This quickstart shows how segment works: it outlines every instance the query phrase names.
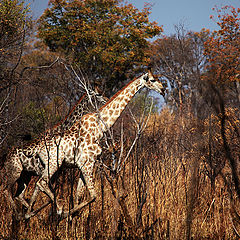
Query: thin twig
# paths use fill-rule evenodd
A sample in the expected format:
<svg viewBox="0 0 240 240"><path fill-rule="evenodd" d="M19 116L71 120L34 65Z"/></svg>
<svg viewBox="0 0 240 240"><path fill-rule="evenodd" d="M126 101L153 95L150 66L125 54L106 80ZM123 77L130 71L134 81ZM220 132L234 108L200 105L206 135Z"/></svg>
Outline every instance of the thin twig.
<svg viewBox="0 0 240 240"><path fill-rule="evenodd" d="M235 226L231 217L232 226L235 233L240 240L240 235Z"/></svg>
<svg viewBox="0 0 240 240"><path fill-rule="evenodd" d="M215 201L215 199L214 197L209 207L206 211L205 213L205 217L201 225L200 230L202 228L207 218L208 214L210 211Z"/></svg>
<svg viewBox="0 0 240 240"><path fill-rule="evenodd" d="M20 63L22 57L23 51L23 47L25 38L26 30L24 26L23 33L22 41L21 45L20 54L18 60L16 64L12 70L11 73L11 79L13 76L14 72Z"/></svg>
<svg viewBox="0 0 240 240"><path fill-rule="evenodd" d="M0 107L0 113L1 115L4 110L4 106L6 102L10 96L11 90L10 90L5 98L2 103Z"/></svg>
<svg viewBox="0 0 240 240"><path fill-rule="evenodd" d="M129 158L131 151L132 153L133 148L137 142L137 141L142 133L145 129L147 125L147 123L149 119L149 117L151 113L153 105L153 100L152 102L149 113L148 112L147 121L145 125L144 123L144 119L143 122L139 124L138 124L136 119L134 115L133 114L129 108L129 110L133 120L134 120L137 130L136 133L135 138L125 158L122 163L123 164L119 164L117 171L118 172L120 172L127 159ZM141 126L139 125L141 124Z"/></svg>
<svg viewBox="0 0 240 240"><path fill-rule="evenodd" d="M10 124L16 120L20 115L19 113L15 118L7 122L1 123L0 126L2 126Z"/></svg>
<svg viewBox="0 0 240 240"><path fill-rule="evenodd" d="M117 166L118 167L114 170L119 169L121 162L123 154L124 144L123 146L124 137L123 124L123 120L121 123L121 139L120 143L121 141L121 146L119 158Z"/></svg>

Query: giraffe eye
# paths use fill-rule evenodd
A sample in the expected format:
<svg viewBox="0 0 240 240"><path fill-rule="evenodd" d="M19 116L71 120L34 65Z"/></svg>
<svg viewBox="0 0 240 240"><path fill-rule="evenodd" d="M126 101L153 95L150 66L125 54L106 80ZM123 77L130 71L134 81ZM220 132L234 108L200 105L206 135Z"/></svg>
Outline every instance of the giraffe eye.
<svg viewBox="0 0 240 240"><path fill-rule="evenodd" d="M158 81L156 79L152 79L150 80L152 83Z"/></svg>
<svg viewBox="0 0 240 240"><path fill-rule="evenodd" d="M150 80L149 79L149 76L145 76L142 78L146 81Z"/></svg>

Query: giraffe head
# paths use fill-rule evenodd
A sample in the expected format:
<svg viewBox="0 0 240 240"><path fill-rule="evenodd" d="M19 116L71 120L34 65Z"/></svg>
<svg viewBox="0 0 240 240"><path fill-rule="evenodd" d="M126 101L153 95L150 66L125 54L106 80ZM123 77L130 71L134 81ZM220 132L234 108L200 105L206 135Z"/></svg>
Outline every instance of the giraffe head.
<svg viewBox="0 0 240 240"><path fill-rule="evenodd" d="M98 104L99 103L100 105L104 105L109 99L101 94L103 93L101 92L100 91L98 88L95 88L95 91L94 91L90 89L88 90L89 96L90 98L94 98Z"/></svg>
<svg viewBox="0 0 240 240"><path fill-rule="evenodd" d="M158 78L155 78L149 69L148 72L145 74L141 76L141 81L142 85L152 90L154 90L158 92L159 93L164 96L165 87L162 84L160 80L159 82Z"/></svg>
<svg viewBox="0 0 240 240"><path fill-rule="evenodd" d="M103 104L104 104L109 100L104 94L104 92L100 85L101 84L96 82L94 88L94 93L97 100L99 102Z"/></svg>

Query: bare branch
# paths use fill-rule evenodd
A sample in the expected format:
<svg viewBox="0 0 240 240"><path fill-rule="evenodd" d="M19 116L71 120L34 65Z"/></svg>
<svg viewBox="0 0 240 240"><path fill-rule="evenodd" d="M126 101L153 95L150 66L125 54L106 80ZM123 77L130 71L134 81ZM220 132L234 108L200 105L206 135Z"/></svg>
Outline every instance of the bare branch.
<svg viewBox="0 0 240 240"><path fill-rule="evenodd" d="M133 148L137 142L140 136L145 129L147 125L149 118L150 115L152 111L153 103L153 98L152 101L151 105L150 110L147 117L147 121L144 123L143 119L141 120L143 121L138 124L136 119L130 109L129 110L130 113L132 118L135 123L136 129L137 129L136 133L135 138L127 154L121 164L118 165L117 172L120 172L123 166L129 157L133 149Z"/></svg>
<svg viewBox="0 0 240 240"><path fill-rule="evenodd" d="M32 69L46 69L50 68L59 61L59 57L57 57L56 60L55 60L49 65L39 66L27 67L23 68L23 69L20 74L20 77L22 77L24 72L27 70Z"/></svg>

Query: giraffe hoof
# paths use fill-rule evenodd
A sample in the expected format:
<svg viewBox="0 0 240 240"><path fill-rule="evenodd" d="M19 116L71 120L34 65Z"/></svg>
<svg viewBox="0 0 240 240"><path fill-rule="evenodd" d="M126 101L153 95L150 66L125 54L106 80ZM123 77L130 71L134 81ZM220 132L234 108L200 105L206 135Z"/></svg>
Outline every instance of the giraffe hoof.
<svg viewBox="0 0 240 240"><path fill-rule="evenodd" d="M25 217L25 220L27 220L31 218L32 214L30 213L26 213L24 217Z"/></svg>
<svg viewBox="0 0 240 240"><path fill-rule="evenodd" d="M63 212L63 206L59 207L58 207L57 211L57 215L62 216Z"/></svg>
<svg viewBox="0 0 240 240"><path fill-rule="evenodd" d="M15 218L17 221L21 221L23 218L24 217L20 214L17 214L16 213Z"/></svg>

